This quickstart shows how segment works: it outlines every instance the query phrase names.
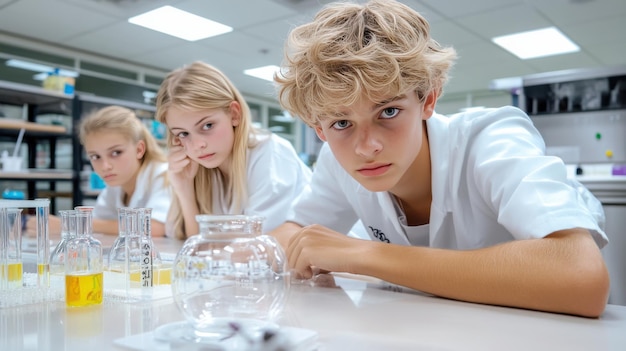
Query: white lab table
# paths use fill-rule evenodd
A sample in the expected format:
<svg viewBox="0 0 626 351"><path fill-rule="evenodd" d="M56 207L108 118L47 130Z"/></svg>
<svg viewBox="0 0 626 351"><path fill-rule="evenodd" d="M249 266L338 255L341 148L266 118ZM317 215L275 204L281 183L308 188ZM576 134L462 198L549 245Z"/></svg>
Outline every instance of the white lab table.
<svg viewBox="0 0 626 351"><path fill-rule="evenodd" d="M334 276L321 276L317 282L300 282L292 285L286 307L279 321L280 325L307 329L317 332L316 348L321 351L340 350L428 350L432 351L455 350L569 350L617 350L626 350L626 306L610 305L599 319L593 319L564 315L468 303L433 297L364 277L338 274ZM124 350L114 340L138 334L149 336L155 328L184 319L170 297L145 303L132 304L106 301L100 307L66 308L63 302L58 302L0 309L0 350L84 350L88 351L111 350ZM162 251L177 249L181 243L168 239L156 240Z"/></svg>

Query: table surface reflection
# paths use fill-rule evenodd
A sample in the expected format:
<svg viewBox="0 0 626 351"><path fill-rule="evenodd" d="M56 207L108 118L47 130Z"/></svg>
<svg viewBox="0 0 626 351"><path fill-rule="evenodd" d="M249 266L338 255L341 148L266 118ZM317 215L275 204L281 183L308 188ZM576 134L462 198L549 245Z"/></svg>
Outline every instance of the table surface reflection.
<svg viewBox="0 0 626 351"><path fill-rule="evenodd" d="M318 331L318 350L564 350L626 350L626 306L610 305L599 319L592 319L517 309L460 302L429 296L366 277L339 274L320 276L314 281L292 283L287 303L279 324ZM114 343L116 339L149 332L162 325L183 320L171 297L158 300L134 304L105 301L100 307L66 308L63 302L57 302L0 309L0 351L32 350L125 350ZM175 253L183 243L170 239L154 239L161 252ZM106 248L113 243L114 237L97 236Z"/></svg>

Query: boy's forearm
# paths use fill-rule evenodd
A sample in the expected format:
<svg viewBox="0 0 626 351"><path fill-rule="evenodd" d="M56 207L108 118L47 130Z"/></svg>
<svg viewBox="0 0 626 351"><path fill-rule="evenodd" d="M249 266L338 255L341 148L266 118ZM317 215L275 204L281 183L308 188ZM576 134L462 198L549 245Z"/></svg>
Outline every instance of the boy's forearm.
<svg viewBox="0 0 626 351"><path fill-rule="evenodd" d="M591 246L595 244L591 238L577 233L569 233L570 238L562 237L514 241L487 248L465 251L392 245L388 246L374 245L365 266L356 273L374 276L392 283L405 286L442 297L471 302L507 306L592 317L598 317L604 310L608 294L608 274L597 249Z"/></svg>

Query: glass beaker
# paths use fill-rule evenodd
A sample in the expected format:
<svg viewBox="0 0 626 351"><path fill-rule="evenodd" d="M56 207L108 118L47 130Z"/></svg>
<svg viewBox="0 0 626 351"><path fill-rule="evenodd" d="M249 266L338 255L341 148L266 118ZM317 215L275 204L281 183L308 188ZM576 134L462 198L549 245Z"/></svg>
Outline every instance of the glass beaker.
<svg viewBox="0 0 626 351"><path fill-rule="evenodd" d="M76 213L77 233L76 237L68 241L67 246L67 257L65 267L65 285L66 305L70 307L96 305L101 304L103 300L103 269L102 246L100 242L92 237L92 215L91 211L82 211L78 210Z"/></svg>
<svg viewBox="0 0 626 351"><path fill-rule="evenodd" d="M174 300L191 327L186 338L208 342L218 342L232 335L234 323L247 330L250 335L258 335L264 327L275 327L274 323L282 311L289 288L289 274L286 264L286 256L279 244L271 237L262 234L262 218L256 216L234 215L198 215L196 219L199 225L200 233L187 239L175 259L172 270L172 289Z"/></svg>
<svg viewBox="0 0 626 351"><path fill-rule="evenodd" d="M61 221L61 239L52 252L50 256L50 273L54 275L63 275L65 272L65 260L67 249L67 243L76 236L76 210L60 210L59 214Z"/></svg>

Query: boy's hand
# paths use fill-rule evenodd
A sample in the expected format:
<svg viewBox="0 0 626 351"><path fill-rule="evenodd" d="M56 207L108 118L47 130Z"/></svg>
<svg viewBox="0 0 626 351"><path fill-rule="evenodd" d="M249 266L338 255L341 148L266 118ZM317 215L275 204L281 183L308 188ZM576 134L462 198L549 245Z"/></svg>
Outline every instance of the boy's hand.
<svg viewBox="0 0 626 351"><path fill-rule="evenodd" d="M359 273L354 270L358 260L361 259L362 253L359 248L362 246L361 243L366 244L370 241L352 238L319 225L311 225L303 228L290 239L286 252L288 260L289 266L296 275L296 279L310 279L317 273L338 272Z"/></svg>

